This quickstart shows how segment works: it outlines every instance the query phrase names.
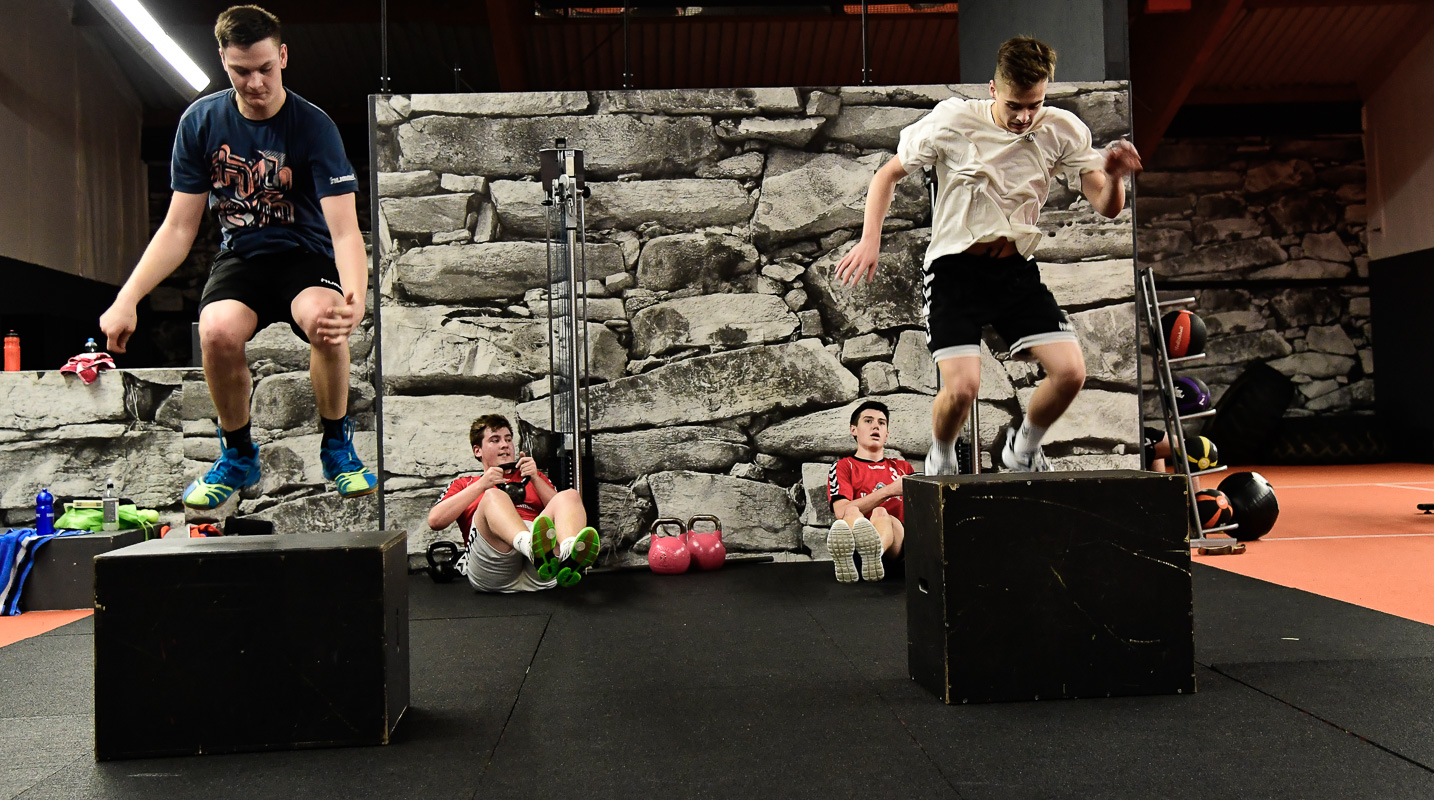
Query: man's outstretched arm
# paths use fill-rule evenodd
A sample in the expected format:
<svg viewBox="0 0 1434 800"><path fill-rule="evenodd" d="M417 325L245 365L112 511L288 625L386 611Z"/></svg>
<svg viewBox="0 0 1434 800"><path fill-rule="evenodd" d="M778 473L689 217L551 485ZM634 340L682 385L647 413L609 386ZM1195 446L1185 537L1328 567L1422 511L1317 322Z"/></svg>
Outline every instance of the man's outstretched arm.
<svg viewBox="0 0 1434 800"><path fill-rule="evenodd" d="M189 254L203 217L208 197L207 193L188 193L175 191L165 219L144 252L133 272L119 291L115 300L99 320L101 330L107 337L106 351L124 354L129 339L137 324L137 304L178 267Z"/></svg>
<svg viewBox="0 0 1434 800"><path fill-rule="evenodd" d="M1142 169L1141 160L1133 144L1123 139L1115 142L1106 148L1106 156L1103 170L1087 172L1082 175L1081 191L1096 211L1107 218L1115 218L1125 206L1124 176L1138 174Z"/></svg>
<svg viewBox="0 0 1434 800"><path fill-rule="evenodd" d="M895 155L875 173L870 183L865 211L862 236L859 242L839 263L836 273L841 283L854 285L864 276L869 282L874 275L879 259L882 228L893 198L896 186L907 174L899 158Z"/></svg>

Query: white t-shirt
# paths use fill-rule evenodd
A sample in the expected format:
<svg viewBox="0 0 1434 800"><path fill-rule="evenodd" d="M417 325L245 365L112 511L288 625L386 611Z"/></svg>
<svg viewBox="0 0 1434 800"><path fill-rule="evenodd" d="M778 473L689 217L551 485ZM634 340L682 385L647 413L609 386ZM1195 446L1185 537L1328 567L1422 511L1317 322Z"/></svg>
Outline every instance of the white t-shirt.
<svg viewBox="0 0 1434 800"><path fill-rule="evenodd" d="M1105 156L1093 148L1089 127L1073 113L1052 107L1041 107L1027 132L1017 135L997 125L990 114L994 100L966 100L953 97L938 104L931 113L902 130L896 155L907 172L934 165L938 188L926 265L943 255L965 251L975 243L1004 237L1012 241L1023 256L1030 259L1042 236L1036 225L1054 175L1063 173L1072 189L1079 191L1081 174L1103 169Z"/></svg>

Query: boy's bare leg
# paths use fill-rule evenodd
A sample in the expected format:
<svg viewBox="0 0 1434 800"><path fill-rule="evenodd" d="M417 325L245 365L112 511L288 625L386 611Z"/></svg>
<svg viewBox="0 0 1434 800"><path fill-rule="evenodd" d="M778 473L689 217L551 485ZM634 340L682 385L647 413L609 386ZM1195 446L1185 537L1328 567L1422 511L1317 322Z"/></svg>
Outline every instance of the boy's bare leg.
<svg viewBox="0 0 1434 800"><path fill-rule="evenodd" d="M518 536L527 534L528 528L517 511L510 497L504 492L491 490L484 493L473 519L473 526L486 541L501 553L511 552Z"/></svg>

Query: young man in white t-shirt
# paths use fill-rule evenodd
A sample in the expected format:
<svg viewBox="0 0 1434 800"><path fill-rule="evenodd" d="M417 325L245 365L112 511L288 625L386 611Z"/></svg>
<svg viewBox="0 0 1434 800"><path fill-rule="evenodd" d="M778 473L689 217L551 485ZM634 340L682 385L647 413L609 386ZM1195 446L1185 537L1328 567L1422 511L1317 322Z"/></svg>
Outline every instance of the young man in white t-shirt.
<svg viewBox="0 0 1434 800"><path fill-rule="evenodd" d="M1125 205L1124 178L1142 169L1135 147L1123 139L1098 152L1092 148L1090 128L1071 112L1043 106L1048 83L1054 77L1055 51L1038 40L1019 36L1001 45L995 78L989 84L990 100L947 99L902 132L897 154L877 171L870 184L862 238L838 265L837 276L849 285L874 275L878 262L882 225L898 182L912 170L933 166L938 188L932 215L932 234L923 269L928 344L944 383L933 404L933 442L925 466L926 475L957 473L954 443L979 389L981 327L990 323L1006 341L1014 357L1039 361L1046 374L1031 399L1021 428L1008 430L1002 459L1008 470L1045 471L1051 469L1040 448L1041 438L1073 401L1085 379L1084 358L1069 321L1041 280L1033 255L1042 237L1036 224L1054 175L1063 173L1101 215L1114 218Z"/></svg>

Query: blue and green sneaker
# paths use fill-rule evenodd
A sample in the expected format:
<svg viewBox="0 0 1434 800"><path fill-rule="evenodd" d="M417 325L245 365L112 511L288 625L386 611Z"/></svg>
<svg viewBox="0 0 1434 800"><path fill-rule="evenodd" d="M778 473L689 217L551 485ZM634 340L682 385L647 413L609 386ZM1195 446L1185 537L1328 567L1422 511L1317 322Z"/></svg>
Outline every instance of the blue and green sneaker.
<svg viewBox="0 0 1434 800"><path fill-rule="evenodd" d="M568 555L561 561L556 576L559 587L570 587L578 583L583 577L582 571L591 566L597 559L600 549L600 541L596 530L591 527L584 527L571 542Z"/></svg>
<svg viewBox="0 0 1434 800"><path fill-rule="evenodd" d="M551 580L555 578L559 569L559 562L555 555L557 547L557 540L553 522L549 516L541 515L534 520L530 536L532 558L540 579Z"/></svg>
<svg viewBox="0 0 1434 800"><path fill-rule="evenodd" d="M237 491L255 484L260 480L261 472L257 450L249 457L241 457L237 449L228 447L220 427L221 455L205 475L191 483L185 490L182 501L185 506L198 509L212 509L221 505Z"/></svg>
<svg viewBox="0 0 1434 800"><path fill-rule="evenodd" d="M326 480L333 481L336 490L342 498L350 498L371 494L377 490L377 481L375 475L363 465L353 446L354 421L350 417L344 422L342 439L322 439L320 454L323 474Z"/></svg>

